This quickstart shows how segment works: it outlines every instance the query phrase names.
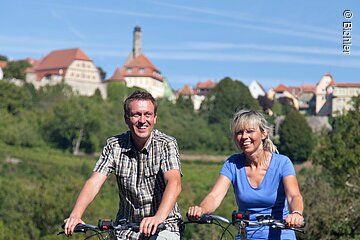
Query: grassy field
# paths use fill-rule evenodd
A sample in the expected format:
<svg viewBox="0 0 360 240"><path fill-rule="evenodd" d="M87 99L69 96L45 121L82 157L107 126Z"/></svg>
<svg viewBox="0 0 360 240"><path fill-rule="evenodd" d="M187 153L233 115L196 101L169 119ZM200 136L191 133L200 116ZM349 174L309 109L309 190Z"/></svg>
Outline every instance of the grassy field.
<svg viewBox="0 0 360 240"><path fill-rule="evenodd" d="M52 149L31 149L10 147L6 145L0 145L0 239L63 239L55 234L59 231L63 219L67 217L85 180L89 175L98 157L75 156ZM183 178L182 177L183 190L178 201L184 217L189 206L199 203L209 190L217 177L222 165L222 161L184 160L182 164ZM96 223L99 218L114 218L117 210L118 199L115 178L111 177L107 182L84 216L85 222ZM184 239L219 239L219 228L213 225L187 225ZM231 217L231 212L237 208L231 189L217 213L229 218ZM72 239L81 239L76 236Z"/></svg>

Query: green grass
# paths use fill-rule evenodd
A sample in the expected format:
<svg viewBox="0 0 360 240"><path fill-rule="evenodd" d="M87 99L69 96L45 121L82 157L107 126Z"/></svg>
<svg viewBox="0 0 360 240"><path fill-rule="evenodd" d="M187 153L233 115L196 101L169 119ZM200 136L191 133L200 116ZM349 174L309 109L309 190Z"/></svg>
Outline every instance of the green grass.
<svg viewBox="0 0 360 240"><path fill-rule="evenodd" d="M60 230L60 226L64 218L68 216L79 192L84 182L91 173L97 158L84 156L79 157L53 149L34 149L14 147L0 144L0 239L62 239L54 235ZM189 206L200 203L202 199L210 190L217 177L222 165L220 162L192 161L182 161L183 176L182 180L183 190L178 200L181 211L184 217ZM118 202L117 188L115 178L111 177L104 186L101 191L86 212L83 218L86 222L96 223L99 218L114 218L117 212ZM219 228L213 225L187 225L184 239L218 239L220 233ZM236 209L236 204L231 189L216 213L230 218L232 211ZM77 236L71 239L82 239Z"/></svg>

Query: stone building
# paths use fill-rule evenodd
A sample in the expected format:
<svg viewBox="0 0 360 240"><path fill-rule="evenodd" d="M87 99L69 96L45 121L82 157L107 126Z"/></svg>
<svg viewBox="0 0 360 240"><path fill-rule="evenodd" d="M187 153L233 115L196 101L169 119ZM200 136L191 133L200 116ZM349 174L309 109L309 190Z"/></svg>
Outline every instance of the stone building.
<svg viewBox="0 0 360 240"><path fill-rule="evenodd" d="M99 70L89 57L79 48L72 49L56 50L51 52L31 67L26 70L26 81L33 84L36 89L38 89L43 86L50 85L55 85L61 82L65 83L72 87L73 91L81 95L92 96L98 88L101 93L102 97L106 98L107 94L106 89L106 84L101 80Z"/></svg>
<svg viewBox="0 0 360 240"><path fill-rule="evenodd" d="M121 68L117 67L112 75L109 79L109 81L124 81L127 87L139 87L144 89L151 93L156 98L160 97L164 97L170 91L167 91L166 87L171 87L166 82L167 80L163 77L161 73L151 61L142 53L141 44L141 29L139 26L135 26L133 34L133 46L132 50L129 55L124 64Z"/></svg>

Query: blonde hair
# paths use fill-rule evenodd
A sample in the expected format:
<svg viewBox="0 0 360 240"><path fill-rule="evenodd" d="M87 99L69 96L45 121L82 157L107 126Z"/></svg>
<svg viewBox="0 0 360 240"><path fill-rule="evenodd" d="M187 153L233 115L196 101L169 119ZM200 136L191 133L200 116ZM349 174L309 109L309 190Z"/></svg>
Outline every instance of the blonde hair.
<svg viewBox="0 0 360 240"><path fill-rule="evenodd" d="M264 116L264 115L259 112L252 110L241 110L237 112L236 112L231 123L231 128L233 139L236 145L237 145L235 138L239 130L243 130L250 127L259 127L260 131L266 134L266 138L262 141L263 145L263 149L271 152L275 152L278 153L277 147L276 146L272 141L269 136L269 134L272 129L272 128L267 121Z"/></svg>

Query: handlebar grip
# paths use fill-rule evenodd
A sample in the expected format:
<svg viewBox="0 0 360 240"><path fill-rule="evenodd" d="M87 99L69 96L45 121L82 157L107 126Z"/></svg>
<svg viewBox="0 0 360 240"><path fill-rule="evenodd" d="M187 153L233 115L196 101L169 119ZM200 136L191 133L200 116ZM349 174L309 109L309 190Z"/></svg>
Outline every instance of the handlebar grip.
<svg viewBox="0 0 360 240"><path fill-rule="evenodd" d="M157 231L162 231L166 229L166 227L164 223L162 223L157 226Z"/></svg>
<svg viewBox="0 0 360 240"><path fill-rule="evenodd" d="M113 227L115 228L113 229L122 230L130 230L135 232L139 232L140 226L138 224L134 223L130 223L130 224L121 225ZM157 230L156 231L158 232L162 231L166 229L166 227L164 223L162 223L157 226Z"/></svg>
<svg viewBox="0 0 360 240"><path fill-rule="evenodd" d="M74 229L74 232L77 233L85 233L86 231L86 226L83 224L77 224ZM61 231L56 235L60 235L65 234L65 231ZM65 228L65 224L64 222L61 226L62 230L63 229Z"/></svg>
<svg viewBox="0 0 360 240"><path fill-rule="evenodd" d="M77 224L74 229L74 232L79 233L79 232L84 233L86 230L85 225L81 224Z"/></svg>
<svg viewBox="0 0 360 240"><path fill-rule="evenodd" d="M189 214L186 214L187 217L190 222L192 222L200 224L208 224L212 223L213 219L211 216L212 215L204 214L199 218L194 220L187 215Z"/></svg>

